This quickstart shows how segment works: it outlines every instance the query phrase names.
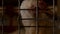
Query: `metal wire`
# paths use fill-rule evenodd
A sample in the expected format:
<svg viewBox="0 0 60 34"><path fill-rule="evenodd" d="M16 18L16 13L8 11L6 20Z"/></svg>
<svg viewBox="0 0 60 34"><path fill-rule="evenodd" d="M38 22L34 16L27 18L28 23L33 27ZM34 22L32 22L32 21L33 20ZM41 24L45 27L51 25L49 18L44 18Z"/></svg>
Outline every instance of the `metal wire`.
<svg viewBox="0 0 60 34"><path fill-rule="evenodd" d="M55 16L54 18L55 14L55 2L54 1L56 0L53 0L53 34L56 34L54 32L55 26L54 28L55 24L55 18L54 20Z"/></svg>
<svg viewBox="0 0 60 34"><path fill-rule="evenodd" d="M53 23L53 26L40 26L39 27L38 23L39 25L38 20L49 20L47 18L43 19L42 18L38 18L38 13L39 15L38 11L41 10L45 10L43 9L38 9L38 0L37 0L36 4L37 2L37 8L35 9L20 9L20 0L18 0L18 10L20 14L20 10L36 10L36 18L20 18L20 16L18 16L19 20L36 20L36 26L20 26L20 21L18 24L18 30L19 30L18 34L20 34L20 27L36 27L36 34L39 34L39 29L40 27L47 28L52 28L53 27L53 34L54 34L54 27L55 27ZM2 34L4 33L3 30L3 19L2 22ZM55 21L54 18L54 9L53 12L53 21ZM2 1L2 9L5 9L3 7L3 0ZM2 11L2 20L3 18L3 10ZM54 7L54 0L53 1L53 9ZM49 10L48 8L47 10Z"/></svg>
<svg viewBox="0 0 60 34"><path fill-rule="evenodd" d="M20 22L19 20L18 27L18 34L20 34ZM20 8L20 0L18 0L18 13L20 10L19 11ZM20 16L17 17L20 18Z"/></svg>
<svg viewBox="0 0 60 34"><path fill-rule="evenodd" d="M2 11L2 34L4 34L3 29L4 24L3 23L3 16L4 18L3 14L3 10ZM2 1L2 9L5 9L3 7L3 0Z"/></svg>

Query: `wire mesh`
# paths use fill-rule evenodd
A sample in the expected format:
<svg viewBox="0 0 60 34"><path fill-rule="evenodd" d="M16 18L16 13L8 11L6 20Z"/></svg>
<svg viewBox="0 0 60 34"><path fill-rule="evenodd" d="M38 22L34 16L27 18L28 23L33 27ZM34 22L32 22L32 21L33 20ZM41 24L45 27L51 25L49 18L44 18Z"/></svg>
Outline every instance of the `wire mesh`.
<svg viewBox="0 0 60 34"><path fill-rule="evenodd" d="M35 17L37 18L21 18L21 14L20 16L18 16L17 20L19 21L18 26L18 30L19 30L18 34L19 34L22 32L20 31L21 27L36 27L36 34L39 34L39 29L40 27L45 28L53 28L53 34L54 34L54 30L55 26L54 23L55 25L54 14L54 0L53 1L53 24L54 22L53 26L39 26L38 23L39 25L38 21L43 20L48 20L48 18L42 19L44 18L39 18L38 14L39 16L39 10L43 10L45 9L39 9L38 6L38 0L36 1L37 5L36 9L20 9L20 0L18 0L18 9L17 9L20 14L20 10L35 10L36 12L36 16ZM23 20L35 20L36 22L36 26L20 26L21 23L19 23ZM3 29L4 24L3 23L3 10L2 11L2 34L4 34ZM2 1L2 10L3 8L4 10L3 5L3 0ZM46 10L50 10L48 9L47 9Z"/></svg>

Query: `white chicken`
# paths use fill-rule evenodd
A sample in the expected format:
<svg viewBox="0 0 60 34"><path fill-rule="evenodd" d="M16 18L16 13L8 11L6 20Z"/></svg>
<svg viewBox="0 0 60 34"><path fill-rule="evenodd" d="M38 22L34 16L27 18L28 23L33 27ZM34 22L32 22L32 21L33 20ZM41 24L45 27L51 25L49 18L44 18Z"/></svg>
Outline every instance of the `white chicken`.
<svg viewBox="0 0 60 34"><path fill-rule="evenodd" d="M21 9L31 9L32 5L33 7L36 6L36 1L38 0L24 0L21 5L20 8ZM23 19L26 18L34 18L33 13L29 12L29 10L20 10L20 13ZM33 20L22 20L23 25L26 26L35 26L35 21ZM37 34L33 32L36 32L36 28L32 27L25 27L25 34L34 34L32 33Z"/></svg>

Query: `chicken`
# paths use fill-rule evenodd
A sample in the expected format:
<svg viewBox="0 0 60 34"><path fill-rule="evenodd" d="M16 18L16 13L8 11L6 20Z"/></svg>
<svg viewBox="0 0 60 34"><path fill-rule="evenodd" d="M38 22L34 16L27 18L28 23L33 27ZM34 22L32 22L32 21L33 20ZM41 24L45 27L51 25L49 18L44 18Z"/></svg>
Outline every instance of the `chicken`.
<svg viewBox="0 0 60 34"><path fill-rule="evenodd" d="M46 10L48 9L48 8L47 4L42 0L39 0L38 3L38 8L37 5L37 0L24 0L21 5L20 8L21 9L35 9L35 10L20 10L20 12L22 19L26 18L24 19L29 18L35 18L36 16L36 15L35 11L37 7L39 10L38 10L40 15L39 15L40 17L41 13L43 13L47 15L47 17L51 18L52 17L53 19L53 12L51 11ZM26 26L33 26L37 25L37 23L36 25L34 20L22 20L23 25ZM25 27L26 32L24 33L28 34L33 34L31 33L35 31L35 28L33 28L29 27L29 28L26 29ZM42 10L41 11L41 9L42 9ZM35 14L35 17L34 16ZM43 15L43 17L44 17L44 16ZM42 23L43 23L43 22L42 21ZM46 22L45 21L45 23L46 23ZM28 32L29 33L27 33L27 32Z"/></svg>
<svg viewBox="0 0 60 34"><path fill-rule="evenodd" d="M21 9L31 9L31 6L37 1L35 0L24 0L21 5L20 8ZM20 10L20 12L22 19L27 18L34 18L33 13L29 12L29 10ZM35 21L33 20L22 20L23 25L26 26L35 26ZM33 28L31 27L27 28L25 28L25 34L32 34L36 31L34 27ZM33 3L33 1L34 1L34 2ZM35 32L35 34L36 34L36 33Z"/></svg>

